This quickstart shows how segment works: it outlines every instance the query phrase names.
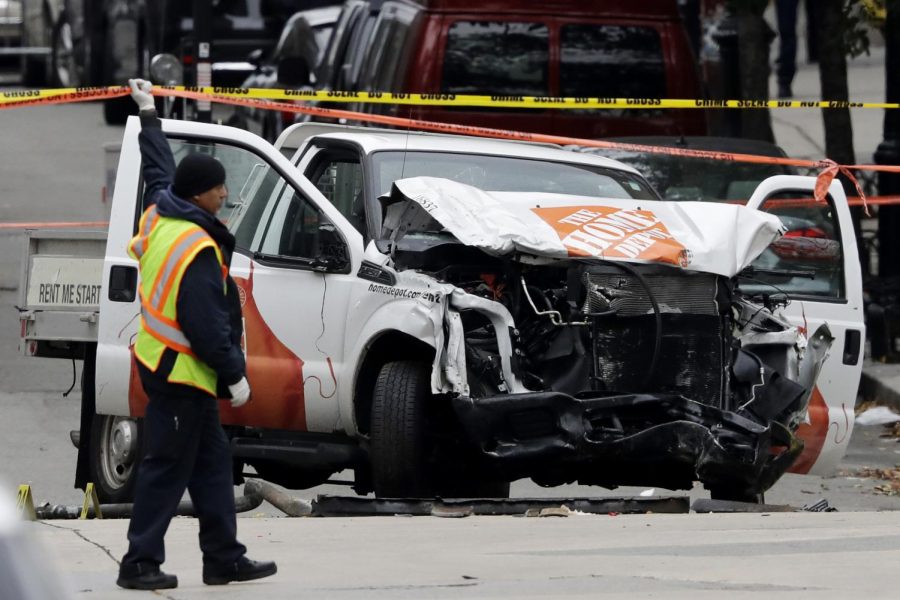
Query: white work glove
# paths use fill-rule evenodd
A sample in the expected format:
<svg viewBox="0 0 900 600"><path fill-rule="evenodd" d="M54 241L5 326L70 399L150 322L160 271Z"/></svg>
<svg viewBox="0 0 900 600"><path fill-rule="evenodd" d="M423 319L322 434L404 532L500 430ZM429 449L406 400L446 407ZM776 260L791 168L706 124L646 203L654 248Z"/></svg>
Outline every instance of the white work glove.
<svg viewBox="0 0 900 600"><path fill-rule="evenodd" d="M237 408L247 403L250 398L251 390L246 377L242 377L240 381L234 384L227 386L232 397L231 402L232 407Z"/></svg>
<svg viewBox="0 0 900 600"><path fill-rule="evenodd" d="M154 97L151 95L152 83L142 79L129 79L128 83L131 89L131 96L138 106L139 110L142 111L155 109Z"/></svg>

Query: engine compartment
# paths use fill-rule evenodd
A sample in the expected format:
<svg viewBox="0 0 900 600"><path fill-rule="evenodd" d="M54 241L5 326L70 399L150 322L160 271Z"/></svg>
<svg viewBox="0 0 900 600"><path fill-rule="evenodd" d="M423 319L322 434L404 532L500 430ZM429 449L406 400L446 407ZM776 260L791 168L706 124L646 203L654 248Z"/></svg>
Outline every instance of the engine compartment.
<svg viewBox="0 0 900 600"><path fill-rule="evenodd" d="M752 495L769 487L794 462L804 444L792 434L804 417L813 385L831 338L826 326L815 333L808 349L806 335L778 315L773 299L743 295L735 278L663 265L589 259L558 260L524 255L497 257L434 235L425 245L394 255L398 268L411 268L457 288L458 293L500 306L512 319L503 322L472 304L449 303L461 322L468 392L452 399L463 424L483 452L501 462L509 478L528 476L547 485L576 481L613 487L627 483L686 489L697 478L711 488L740 490L738 495Z"/></svg>
<svg viewBox="0 0 900 600"><path fill-rule="evenodd" d="M398 266L414 268L470 294L503 305L516 323L510 334L513 344L512 369L528 390L575 394L583 392L676 394L724 410L737 410L753 396L752 385L760 385L751 371L767 367L790 382L797 379L797 333L789 323L775 314L773 302L744 296L733 278L657 264L630 264L622 261L582 260L557 261L526 257L498 258L457 242L429 243L397 255ZM461 310L469 384L474 397L509 391L499 365L496 330L488 317L476 310ZM794 400L804 392L781 382L779 393L792 396L781 409L801 410ZM777 341L759 343L759 334L788 333ZM748 333L756 337L752 347L744 348L741 341ZM785 425L791 420L783 414Z"/></svg>

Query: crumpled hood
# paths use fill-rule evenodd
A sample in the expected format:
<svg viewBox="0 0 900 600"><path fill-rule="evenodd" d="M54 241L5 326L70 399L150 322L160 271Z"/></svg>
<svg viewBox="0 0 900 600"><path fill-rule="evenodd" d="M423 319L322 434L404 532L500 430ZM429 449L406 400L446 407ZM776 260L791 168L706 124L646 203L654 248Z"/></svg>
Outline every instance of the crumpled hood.
<svg viewBox="0 0 900 600"><path fill-rule="evenodd" d="M432 218L464 244L477 247L492 255L506 255L516 252L554 258L590 258L641 263L650 262L674 265L685 269L734 276L749 265L770 244L783 235L783 225L776 216L738 205L700 202L671 202L625 199L608 199L544 193L508 192L490 192L446 179L427 177L418 177L394 181L384 226L387 236L399 239L408 230L421 229Z"/></svg>

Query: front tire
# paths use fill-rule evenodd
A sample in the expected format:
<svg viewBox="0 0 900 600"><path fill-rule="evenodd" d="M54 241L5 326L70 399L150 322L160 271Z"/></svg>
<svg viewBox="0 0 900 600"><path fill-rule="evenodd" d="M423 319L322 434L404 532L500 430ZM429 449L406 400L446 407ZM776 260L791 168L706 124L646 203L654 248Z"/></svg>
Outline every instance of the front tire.
<svg viewBox="0 0 900 600"><path fill-rule="evenodd" d="M371 442L370 449L373 487L376 497L427 497L434 496L428 470L429 445L426 434L426 403L431 398L429 375L426 364L415 361L398 361L387 363L381 368L375 386L372 405L370 437Z"/></svg>
<svg viewBox="0 0 900 600"><path fill-rule="evenodd" d="M510 485L480 463L478 451L457 442L463 437L450 408L441 406L431 393L430 364L413 360L386 363L380 370L373 393L370 431L370 454L372 483L376 497L403 497L418 498L440 496L446 498L509 498Z"/></svg>
<svg viewBox="0 0 900 600"><path fill-rule="evenodd" d="M95 414L93 418L89 450L89 481L93 482L101 503L125 503L133 501L134 489L140 456L142 429L141 421L125 417Z"/></svg>

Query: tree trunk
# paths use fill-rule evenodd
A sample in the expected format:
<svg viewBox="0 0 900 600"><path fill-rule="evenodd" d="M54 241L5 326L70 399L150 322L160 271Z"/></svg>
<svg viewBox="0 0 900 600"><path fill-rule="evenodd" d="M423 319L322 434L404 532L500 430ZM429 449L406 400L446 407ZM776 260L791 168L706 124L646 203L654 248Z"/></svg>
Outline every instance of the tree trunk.
<svg viewBox="0 0 900 600"><path fill-rule="evenodd" d="M900 235L896 235L900 228L900 206L881 206L878 213L879 223L878 236L879 250L878 275L883 276L900 276ZM888 0L886 4L887 14L885 29L885 51L886 102L896 103L900 101L900 0ZM885 110L884 127L884 139L875 153L875 160L877 164L894 165L900 164L900 110ZM886 173L879 173L879 193L883 195L900 195L900 174Z"/></svg>
<svg viewBox="0 0 900 600"><path fill-rule="evenodd" d="M818 0L820 34L818 48L820 83L823 100L838 101L847 101L849 97L843 9L844 0ZM856 162L854 149L851 118L849 108L827 108L822 110L825 134L826 156L840 164L852 164ZM861 241L861 208L851 208L860 259L865 274L870 273L868 257L865 246ZM857 195L854 185L845 178L840 177L845 193L849 196Z"/></svg>
<svg viewBox="0 0 900 600"><path fill-rule="evenodd" d="M847 101L849 97L843 15L842 11L844 0L817 0L820 13L819 60L819 68L821 91L823 100ZM850 110L845 108L836 109L823 109L826 150L827 157L841 164L851 164L856 163L853 142Z"/></svg>
<svg viewBox="0 0 900 600"><path fill-rule="evenodd" d="M768 0L743 0L735 3L738 25L739 61L741 84L741 98L747 100L769 100L769 79L770 75L769 54L770 45L774 35L763 16ZM757 139L774 143L774 135L772 129L769 109L743 109L741 117L743 137Z"/></svg>

